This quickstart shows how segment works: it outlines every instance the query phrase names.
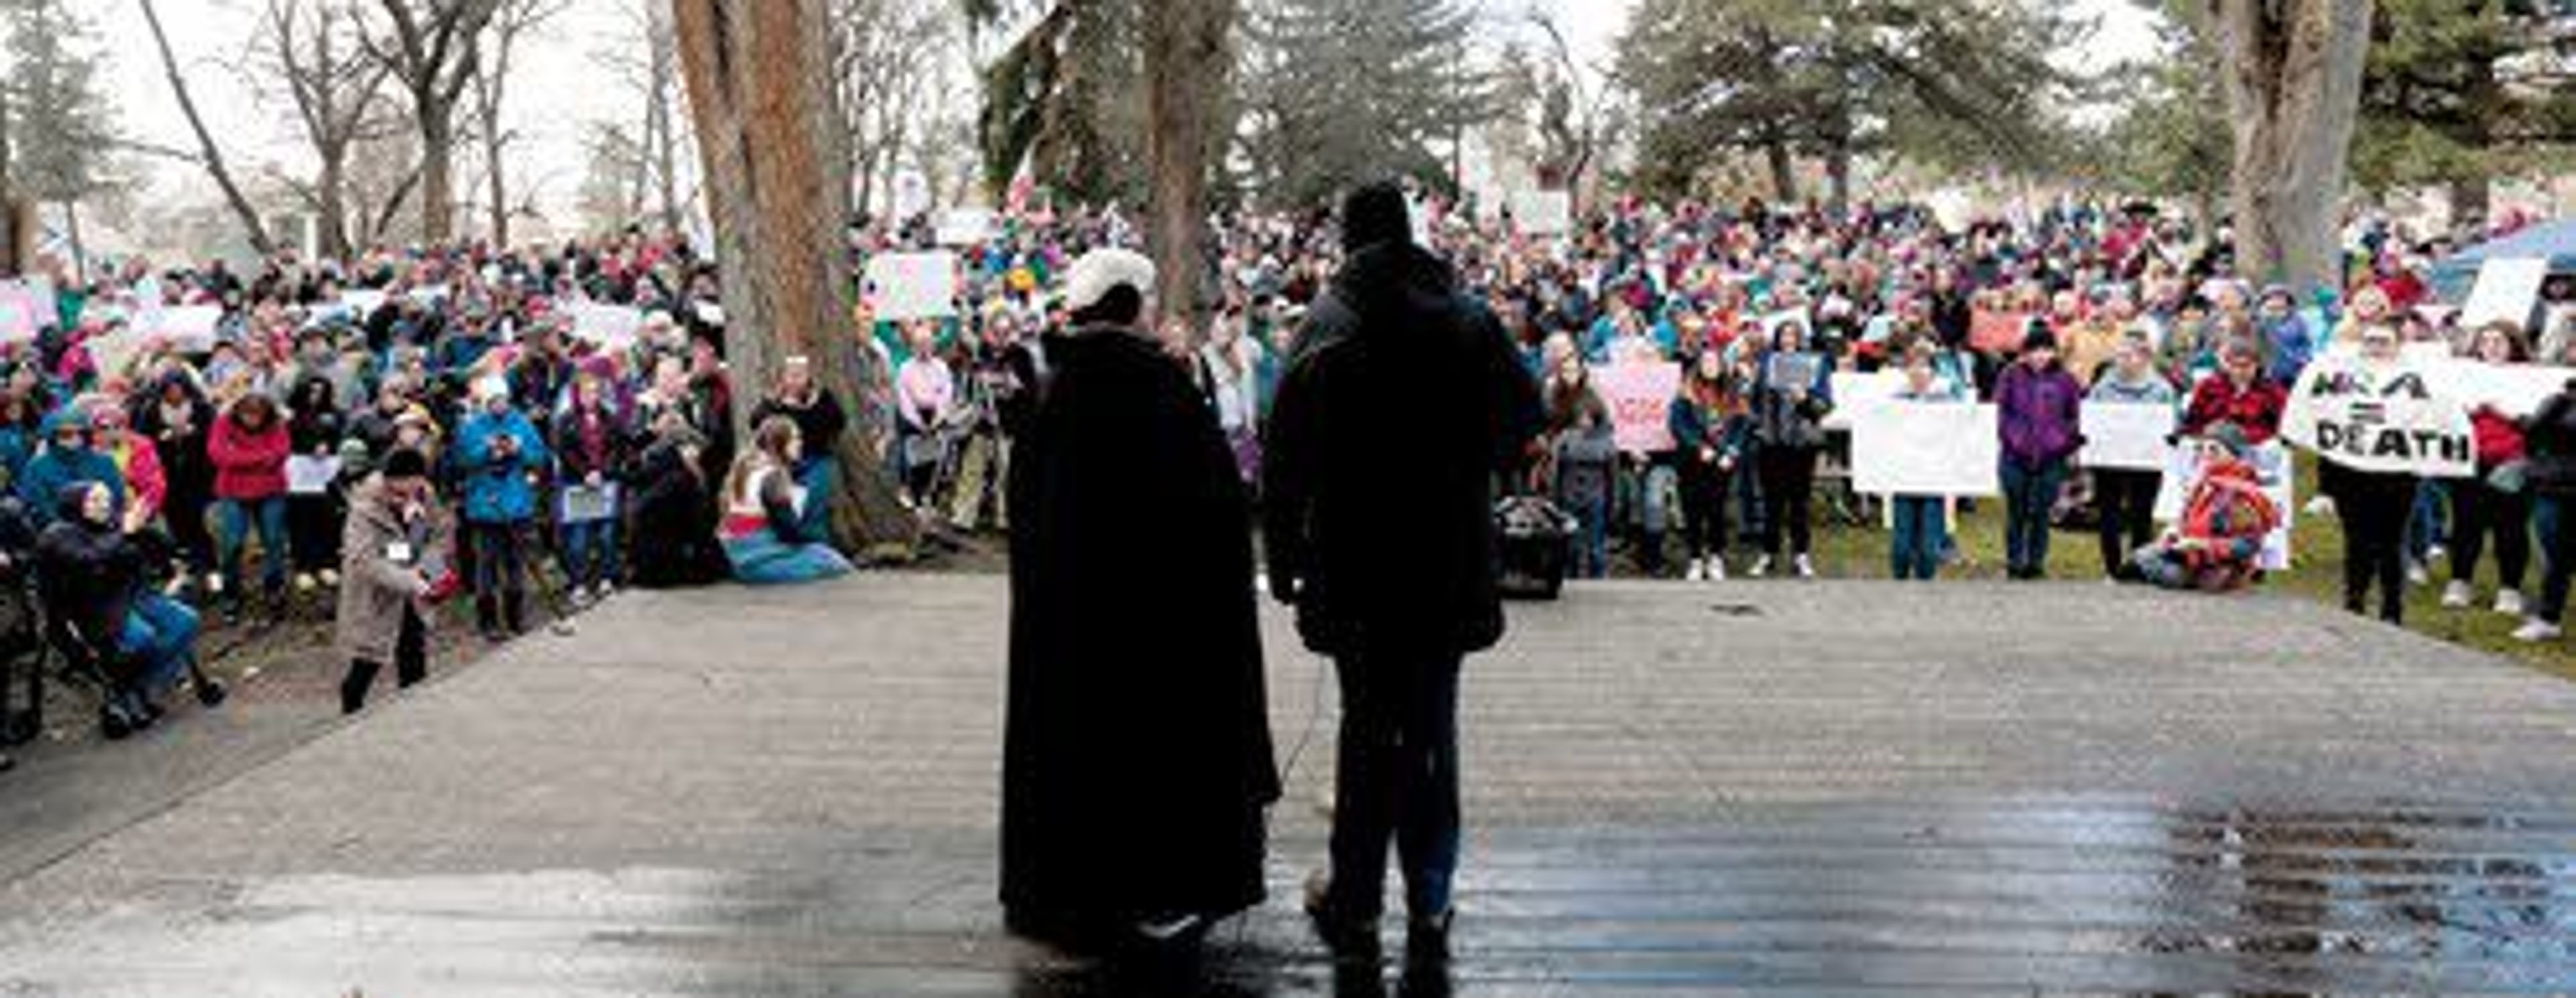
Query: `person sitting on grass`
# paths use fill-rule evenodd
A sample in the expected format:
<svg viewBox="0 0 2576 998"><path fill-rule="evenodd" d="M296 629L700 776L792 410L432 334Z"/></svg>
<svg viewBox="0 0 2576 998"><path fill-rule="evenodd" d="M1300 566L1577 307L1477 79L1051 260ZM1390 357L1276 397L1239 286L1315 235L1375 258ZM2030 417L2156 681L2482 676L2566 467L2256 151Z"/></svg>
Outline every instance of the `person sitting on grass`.
<svg viewBox="0 0 2576 998"><path fill-rule="evenodd" d="M724 491L725 513L720 530L723 548L739 582L752 585L801 583L837 577L853 571L849 562L822 539L803 534L807 504L831 501L828 495L812 495L796 482L794 471L803 452L798 424L784 415L770 416L755 429L752 447L737 458L726 480Z"/></svg>
<svg viewBox="0 0 2576 998"><path fill-rule="evenodd" d="M2261 579L2261 558L2267 537L2280 525L2280 511L2264 489L2256 469L2245 458L2250 446L2243 431L2232 423L2220 423L2199 442L2199 468L2185 500L2181 520L2157 542L2135 552L2119 578L2168 588L2219 592L2236 590Z"/></svg>

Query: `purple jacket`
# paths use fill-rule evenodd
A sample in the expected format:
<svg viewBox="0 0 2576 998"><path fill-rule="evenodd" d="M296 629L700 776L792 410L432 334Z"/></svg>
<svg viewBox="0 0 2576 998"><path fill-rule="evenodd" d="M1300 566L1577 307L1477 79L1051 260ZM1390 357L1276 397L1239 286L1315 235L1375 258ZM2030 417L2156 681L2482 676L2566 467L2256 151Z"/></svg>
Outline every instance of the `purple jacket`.
<svg viewBox="0 0 2576 998"><path fill-rule="evenodd" d="M2014 362L2001 374L1995 392L2003 458L2023 468L2038 468L2069 457L2080 448L2080 401L2085 389L2059 364L2035 374L2026 364Z"/></svg>

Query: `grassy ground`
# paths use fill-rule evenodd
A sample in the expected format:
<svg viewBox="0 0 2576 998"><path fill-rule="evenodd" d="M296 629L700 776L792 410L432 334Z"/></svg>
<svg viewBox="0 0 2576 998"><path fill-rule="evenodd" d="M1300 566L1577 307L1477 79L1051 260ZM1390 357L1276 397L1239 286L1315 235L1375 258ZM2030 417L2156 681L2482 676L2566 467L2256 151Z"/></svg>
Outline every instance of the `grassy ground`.
<svg viewBox="0 0 2576 998"><path fill-rule="evenodd" d="M2419 633L2512 658L2548 672L2576 679L2576 642L2565 641L2536 646L2520 644L2509 637L2521 620L2492 613L2496 570L2491 556L2478 572L2479 598L2470 610L2448 610L2439 606L2440 588L2448 578L2448 564L2435 563L2430 584L2409 589L2405 624ZM2270 576L2263 586L2340 606L2342 542L2338 520L2306 515L2295 520L2292 570ZM1814 540L1818 574L1836 578L1890 578L1890 535L1874 522L1865 527L1819 526ZM1951 528L1966 561L1944 569L1943 579L2001 580L2004 569L2002 502L1988 498L1962 514ZM2054 581L2092 583L2103 576L2097 538L2091 530L2059 530L2052 539L2048 575ZM2300 469L2300 502L2304 505L2313 495L2314 468L2303 460ZM2525 583L2526 594L2536 595L2540 575L2537 553ZM1729 562L1739 576L1751 562L1751 555L1740 547Z"/></svg>

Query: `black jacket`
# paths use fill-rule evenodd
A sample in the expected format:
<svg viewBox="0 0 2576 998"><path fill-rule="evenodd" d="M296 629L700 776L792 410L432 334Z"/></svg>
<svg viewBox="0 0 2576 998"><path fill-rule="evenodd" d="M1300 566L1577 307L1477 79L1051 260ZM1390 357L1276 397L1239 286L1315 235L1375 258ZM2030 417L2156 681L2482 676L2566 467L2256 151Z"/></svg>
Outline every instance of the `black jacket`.
<svg viewBox="0 0 2576 998"><path fill-rule="evenodd" d="M1501 636L1494 478L1518 469L1543 418L1536 390L1498 320L1486 307L1459 292L1451 268L1408 242L1373 245L1356 253L1313 309L1274 404L1264 449L1264 529L1273 594L1298 606L1300 631L1310 648L1330 656L1379 649L1458 654L1490 648Z"/></svg>
<svg viewBox="0 0 2576 998"><path fill-rule="evenodd" d="M817 387L812 400L803 405L793 405L776 396L767 397L757 405L751 417L751 425L756 427L773 415L784 415L797 424L805 455L826 456L833 454L848 422L845 411L830 389Z"/></svg>
<svg viewBox="0 0 2576 998"><path fill-rule="evenodd" d="M64 649L89 656L112 667L121 661L116 646L139 588L145 580L145 559L139 548L114 525L92 524L80 515L81 498L89 483L66 486L57 500L57 519L38 536L36 554L41 593L53 619L53 640Z"/></svg>
<svg viewBox="0 0 2576 998"><path fill-rule="evenodd" d="M2529 420L2524 432L2528 459L2527 482L2536 494L2554 496L2576 496L2576 395L2563 391L2549 397Z"/></svg>

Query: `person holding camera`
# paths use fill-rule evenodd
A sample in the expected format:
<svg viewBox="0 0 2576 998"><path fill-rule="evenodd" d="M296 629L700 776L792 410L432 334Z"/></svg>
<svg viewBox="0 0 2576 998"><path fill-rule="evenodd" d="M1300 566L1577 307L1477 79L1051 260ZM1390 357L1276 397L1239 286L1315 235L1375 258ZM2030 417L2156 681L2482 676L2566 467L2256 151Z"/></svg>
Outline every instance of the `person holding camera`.
<svg viewBox="0 0 2576 998"><path fill-rule="evenodd" d="M426 677L428 607L453 586L447 563L452 530L430 479L428 459L418 450L398 449L389 453L383 469L353 489L343 531L336 645L351 662L340 688L344 715L362 711L368 691L388 660L395 666L398 687L408 688Z"/></svg>
<svg viewBox="0 0 2576 998"><path fill-rule="evenodd" d="M526 558L527 532L537 513L536 475L548 467L549 455L545 442L527 415L515 408L505 382L496 377L475 382L473 393L477 408L458 430L458 457L464 480L464 517L473 560L473 584L478 630L486 640L496 642L526 632L525 599L528 577Z"/></svg>

